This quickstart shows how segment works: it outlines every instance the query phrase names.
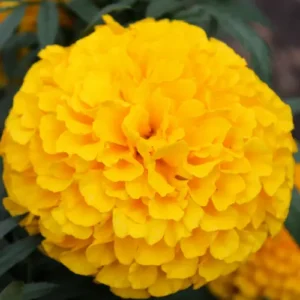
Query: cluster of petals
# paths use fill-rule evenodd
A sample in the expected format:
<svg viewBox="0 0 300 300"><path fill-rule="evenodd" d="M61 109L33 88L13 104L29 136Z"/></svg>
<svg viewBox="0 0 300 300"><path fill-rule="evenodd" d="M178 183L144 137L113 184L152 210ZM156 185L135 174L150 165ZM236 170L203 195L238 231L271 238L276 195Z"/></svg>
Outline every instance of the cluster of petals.
<svg viewBox="0 0 300 300"><path fill-rule="evenodd" d="M300 275L299 271L300 265L300 250L298 245L289 234L286 229L282 229L278 235L273 238L269 238L261 249L249 259L249 261L232 274L219 278L215 281L208 284L211 290L219 299L242 300L258 300L262 299L279 300L292 300L299 299L300 295L300 285L299 287Z"/></svg>
<svg viewBox="0 0 300 300"><path fill-rule="evenodd" d="M201 28L179 21L145 19L124 28L108 16L104 16L106 24L96 27L95 32L68 47L50 46L40 52L41 60L32 66L15 98L2 139L1 149L4 160L4 180L9 196L3 200L5 206L12 215L30 212L22 223L31 233L40 232L44 236L43 249L51 257L61 262L75 273L95 277L95 281L110 286L114 293L125 298L143 298L164 296L192 286L196 288L234 270L263 244L269 234L276 234L280 230L288 212L293 184L295 144L291 135L293 124L290 108L246 66L246 62L224 43L215 39L209 39Z"/></svg>

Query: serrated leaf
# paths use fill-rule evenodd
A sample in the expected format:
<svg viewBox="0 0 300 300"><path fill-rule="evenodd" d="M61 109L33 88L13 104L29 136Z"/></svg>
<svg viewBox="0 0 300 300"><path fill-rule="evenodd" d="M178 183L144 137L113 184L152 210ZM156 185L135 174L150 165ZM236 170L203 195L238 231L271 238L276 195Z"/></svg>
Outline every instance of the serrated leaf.
<svg viewBox="0 0 300 300"><path fill-rule="evenodd" d="M294 115L299 114L300 112L300 97L289 97L291 98L286 98L282 100L291 107L292 113Z"/></svg>
<svg viewBox="0 0 300 300"><path fill-rule="evenodd" d="M3 48L4 44L6 43L20 23L24 15L26 6L25 4L21 4L14 8L4 21L0 24L0 49Z"/></svg>
<svg viewBox="0 0 300 300"><path fill-rule="evenodd" d="M46 282L41 282L37 283L31 283L24 285L23 296L22 300L26 300L37 299L46 295L53 291L54 289L58 288L59 285L57 284Z"/></svg>
<svg viewBox="0 0 300 300"><path fill-rule="evenodd" d="M0 276L1 276L16 264L24 259L32 253L37 247L40 243L42 239L40 236L29 236L14 243L7 246L0 250Z"/></svg>
<svg viewBox="0 0 300 300"><path fill-rule="evenodd" d="M300 196L298 191L297 191L295 187L292 193L292 199L290 207L288 216L285 222L285 226L286 228L297 243L299 246L300 244L300 224L299 219L300 221Z"/></svg>
<svg viewBox="0 0 300 300"><path fill-rule="evenodd" d="M94 3L89 0L84 1L80 0L71 0L73 1L68 1L66 4L71 10L83 20L87 23L96 18L96 16L100 14L100 10L99 9Z"/></svg>
<svg viewBox="0 0 300 300"><path fill-rule="evenodd" d="M38 15L37 24L37 33L39 41L41 48L44 48L45 46L53 44L55 42L56 36L58 32L59 26L59 19L57 7L56 3L49 0L48 0L41 2Z"/></svg>
<svg viewBox="0 0 300 300"><path fill-rule="evenodd" d="M158 18L164 15L164 14L173 12L177 9L181 7L182 7L182 1L174 0L152 0L147 7L146 11L146 15L147 17L151 17Z"/></svg>
<svg viewBox="0 0 300 300"><path fill-rule="evenodd" d="M21 282L13 282L7 286L1 293L0 296L0 300L22 300L23 283Z"/></svg>
<svg viewBox="0 0 300 300"><path fill-rule="evenodd" d="M0 222L0 239L1 239L8 233L16 227L18 226L18 222L22 219L22 216L17 216L15 217L10 217Z"/></svg>

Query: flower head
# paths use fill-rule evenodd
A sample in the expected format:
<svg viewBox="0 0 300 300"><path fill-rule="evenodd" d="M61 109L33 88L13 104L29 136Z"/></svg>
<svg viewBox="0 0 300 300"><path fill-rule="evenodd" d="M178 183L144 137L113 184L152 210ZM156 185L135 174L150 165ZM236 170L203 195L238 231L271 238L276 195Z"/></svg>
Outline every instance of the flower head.
<svg viewBox="0 0 300 300"><path fill-rule="evenodd" d="M232 274L220 278L209 284L211 290L219 299L238 300L242 299L253 300L265 299L276 300L290 300L299 299L300 295L300 289L299 284L300 276L299 272L300 264L300 250L297 244L284 228L274 239L269 238L262 248L245 264Z"/></svg>
<svg viewBox="0 0 300 300"><path fill-rule="evenodd" d="M246 62L222 42L208 38L201 28L179 21L146 19L124 28L108 16L104 16L107 25L98 26L94 33L78 41L70 47L50 46L40 53L41 60L30 69L19 92L15 96L13 107L7 120L1 146L4 159L4 178L8 193L4 205L12 215L30 212L25 227L33 223L31 231L36 231L36 223L44 238L43 247L45 252L78 274L95 276L95 281L110 286L113 292L125 298L143 298L168 295L192 285L196 288L220 276L231 272L252 253L259 249L269 233L274 234L279 231L287 215L293 183L294 163L292 153L296 148L291 134L293 126L290 108L246 66Z"/></svg>

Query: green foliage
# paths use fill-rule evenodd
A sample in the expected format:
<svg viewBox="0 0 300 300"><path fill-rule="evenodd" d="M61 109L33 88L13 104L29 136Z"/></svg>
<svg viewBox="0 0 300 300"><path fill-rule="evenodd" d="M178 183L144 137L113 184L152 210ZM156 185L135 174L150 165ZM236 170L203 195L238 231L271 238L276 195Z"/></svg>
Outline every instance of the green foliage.
<svg viewBox="0 0 300 300"><path fill-rule="evenodd" d="M55 3L51 1L47 0L42 2L39 9L38 19L38 23L37 32L38 38L41 48L43 48L48 45L54 43L58 32L59 26L59 20L57 7Z"/></svg>

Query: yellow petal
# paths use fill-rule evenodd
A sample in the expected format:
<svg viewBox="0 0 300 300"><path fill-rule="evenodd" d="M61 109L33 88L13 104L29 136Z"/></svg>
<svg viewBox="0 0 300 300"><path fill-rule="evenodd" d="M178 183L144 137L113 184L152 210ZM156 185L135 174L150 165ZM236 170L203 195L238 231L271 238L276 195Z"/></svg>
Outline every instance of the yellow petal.
<svg viewBox="0 0 300 300"><path fill-rule="evenodd" d="M154 164L150 164L149 166L148 164L148 181L150 185L153 189L159 193L159 195L163 197L170 193L171 193L174 191L174 187L171 186L163 176L163 175L158 172L155 170L155 166Z"/></svg>
<svg viewBox="0 0 300 300"><path fill-rule="evenodd" d="M191 231L196 228L199 227L200 223L200 221L202 218L204 214L204 212L202 208L194 201L191 199L190 199L186 208L185 213L183 218L183 222L186 227L189 231Z"/></svg>
<svg viewBox="0 0 300 300"><path fill-rule="evenodd" d="M97 242L102 243L107 243L113 241L114 237L114 235L112 223L111 219L107 219L109 220L104 220L102 221L98 224L94 226L94 233L93 235Z"/></svg>
<svg viewBox="0 0 300 300"><path fill-rule="evenodd" d="M130 283L128 279L129 266L122 265L118 263L114 263L114 264L109 265L102 268L97 275L95 279L98 282L109 286L113 288L128 288L130 287Z"/></svg>
<svg viewBox="0 0 300 300"><path fill-rule="evenodd" d="M202 256L205 254L215 234L210 233L203 231L199 229L195 229L190 237L185 238L181 240L180 245L181 249L183 253L186 258L194 258Z"/></svg>
<svg viewBox="0 0 300 300"><path fill-rule="evenodd" d="M224 271L226 267L226 263L224 261L218 260L215 259L209 256L206 256L202 261L199 266L199 275L203 277L207 281L211 281L219 277Z"/></svg>
<svg viewBox="0 0 300 300"><path fill-rule="evenodd" d="M133 261L135 257L137 249L138 244L137 240L127 237L122 239L115 237L114 244L114 251L117 258L120 263L126 265L130 265Z"/></svg>
<svg viewBox="0 0 300 300"><path fill-rule="evenodd" d="M133 158L128 158L125 160L121 159L123 160L118 161L115 165L109 168L106 168L103 172L104 176L108 179L114 182L123 181L127 182L133 180L137 178L143 174L144 170L143 166L136 160Z"/></svg>
<svg viewBox="0 0 300 300"><path fill-rule="evenodd" d="M111 211L115 204L115 198L110 197L109 198L105 192L105 187L102 185L103 177L100 171L91 170L81 178L79 182L79 189L85 200L87 204L93 207L102 213Z"/></svg>
<svg viewBox="0 0 300 300"><path fill-rule="evenodd" d="M181 279L188 278L194 275L196 272L198 268L198 258L196 258L188 259L183 257L179 257L174 260L166 264L162 264L162 270L167 274L167 278L172 278Z"/></svg>
<svg viewBox="0 0 300 300"><path fill-rule="evenodd" d="M160 277L152 286L150 286L148 290L151 295L155 297L163 297L177 292L183 288L184 284L183 280L181 279L169 279L164 277Z"/></svg>
<svg viewBox="0 0 300 300"><path fill-rule="evenodd" d="M5 197L4 199L3 197L3 205L5 208L12 216L21 215L27 212L27 209L24 207L15 202L10 198L9 197Z"/></svg>
<svg viewBox="0 0 300 300"><path fill-rule="evenodd" d="M106 244L102 243L98 243L98 241L94 241L86 250L86 257L89 263L91 263L94 267L99 268L106 265L110 265L112 263L116 260L116 256L115 256L113 243L108 243Z"/></svg>
<svg viewBox="0 0 300 300"><path fill-rule="evenodd" d="M153 245L149 245L143 241L140 241L138 247L137 253L135 258L137 263L141 265L147 266L151 265L158 266L164 263L166 263L174 259L175 253L175 249L167 246L164 242L159 242Z"/></svg>
<svg viewBox="0 0 300 300"><path fill-rule="evenodd" d="M95 133L102 141L114 143L120 145L126 145L126 140L121 128L121 125L127 113L128 109L122 106L115 103L109 103L101 107L101 113L96 119L93 124L93 129Z"/></svg>
<svg viewBox="0 0 300 300"><path fill-rule="evenodd" d="M200 222L200 225L203 230L211 232L211 231L224 230L233 229L236 225L238 218L237 211L232 207L227 207L229 208L225 211L219 212L213 210L205 212L203 217Z"/></svg>
<svg viewBox="0 0 300 300"><path fill-rule="evenodd" d="M221 260L231 255L232 254L238 249L239 245L239 237L238 233L234 230L230 230L226 231L222 231L218 232L216 236L210 246L210 252L213 257L217 259Z"/></svg>
<svg viewBox="0 0 300 300"><path fill-rule="evenodd" d="M132 286L132 288L137 289L145 289L154 284L157 278L158 272L158 268L154 266L142 266L135 263L130 266L129 273L129 280Z"/></svg>
<svg viewBox="0 0 300 300"><path fill-rule="evenodd" d="M98 223L101 219L101 213L93 207L87 205L81 195L77 186L74 185L69 187L69 188L62 192L61 197L62 195L62 202L65 208L66 215L70 221L78 225L85 226L92 226Z"/></svg>
<svg viewBox="0 0 300 300"><path fill-rule="evenodd" d="M161 197L157 196L149 201L149 213L152 217L156 219L171 220L179 221L183 216L184 212L180 206L176 198L166 197Z"/></svg>
<svg viewBox="0 0 300 300"><path fill-rule="evenodd" d="M96 273L98 269L94 267L87 259L84 250L78 250L76 251L68 251L64 252L59 256L59 260L67 267L73 272L76 274L83 275L92 275Z"/></svg>

